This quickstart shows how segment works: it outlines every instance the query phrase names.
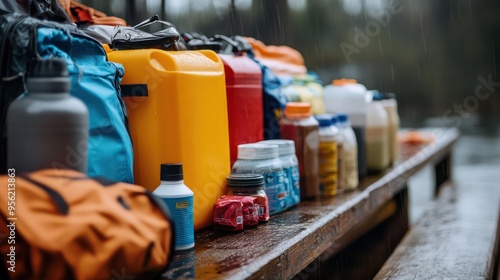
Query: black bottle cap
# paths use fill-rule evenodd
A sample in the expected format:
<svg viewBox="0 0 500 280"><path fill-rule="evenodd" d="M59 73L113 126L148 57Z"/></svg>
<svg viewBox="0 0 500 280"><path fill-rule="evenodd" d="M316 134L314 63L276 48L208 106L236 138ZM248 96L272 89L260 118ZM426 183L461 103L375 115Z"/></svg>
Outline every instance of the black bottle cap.
<svg viewBox="0 0 500 280"><path fill-rule="evenodd" d="M160 176L160 180L163 181L176 181L183 180L183 173L182 164L180 163L163 163L165 164L161 164Z"/></svg>
<svg viewBox="0 0 500 280"><path fill-rule="evenodd" d="M227 177L227 186L229 187L244 188L263 188L264 186L264 178L262 175L256 174L232 174Z"/></svg>
<svg viewBox="0 0 500 280"><path fill-rule="evenodd" d="M60 58L48 58L50 59L45 59L31 60L28 64L27 71L28 77L68 77L69 75L67 70L67 66L66 61Z"/></svg>

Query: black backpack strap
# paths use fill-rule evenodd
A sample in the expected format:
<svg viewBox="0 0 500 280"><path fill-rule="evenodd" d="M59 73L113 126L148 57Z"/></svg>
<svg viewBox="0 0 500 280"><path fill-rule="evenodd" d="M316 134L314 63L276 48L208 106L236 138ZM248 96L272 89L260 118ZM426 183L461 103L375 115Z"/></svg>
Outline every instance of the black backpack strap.
<svg viewBox="0 0 500 280"><path fill-rule="evenodd" d="M19 175L19 178L20 177L36 186L40 187L43 190L47 193L54 203L60 214L65 215L67 215L69 211L69 206L68 204L60 194L51 188L46 185L31 178L27 175Z"/></svg>

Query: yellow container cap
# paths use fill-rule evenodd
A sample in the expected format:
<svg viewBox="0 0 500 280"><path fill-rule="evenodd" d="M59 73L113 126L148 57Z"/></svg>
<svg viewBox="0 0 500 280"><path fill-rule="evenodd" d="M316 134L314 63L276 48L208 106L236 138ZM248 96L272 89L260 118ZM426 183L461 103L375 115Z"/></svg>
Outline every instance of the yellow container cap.
<svg viewBox="0 0 500 280"><path fill-rule="evenodd" d="M357 82L357 80L353 79L348 79L342 78L344 79L336 79L332 81L332 84L336 86L341 86L351 84L356 84Z"/></svg>
<svg viewBox="0 0 500 280"><path fill-rule="evenodd" d="M312 116L311 107L312 106L308 103L302 102L288 102L287 104L286 102L285 115L286 117L299 118Z"/></svg>

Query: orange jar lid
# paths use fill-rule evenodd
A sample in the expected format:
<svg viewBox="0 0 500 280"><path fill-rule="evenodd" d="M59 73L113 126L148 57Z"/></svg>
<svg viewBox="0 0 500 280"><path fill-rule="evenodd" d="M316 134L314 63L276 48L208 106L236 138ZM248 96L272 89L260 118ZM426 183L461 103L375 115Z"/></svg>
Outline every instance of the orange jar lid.
<svg viewBox="0 0 500 280"><path fill-rule="evenodd" d="M348 79L342 78L344 79L336 79L332 81L332 84L336 86L341 86L351 84L356 84L357 82L357 80L353 79Z"/></svg>
<svg viewBox="0 0 500 280"><path fill-rule="evenodd" d="M286 105L285 112L285 116L291 118L303 118L312 116L311 106L309 103L301 102L287 102Z"/></svg>

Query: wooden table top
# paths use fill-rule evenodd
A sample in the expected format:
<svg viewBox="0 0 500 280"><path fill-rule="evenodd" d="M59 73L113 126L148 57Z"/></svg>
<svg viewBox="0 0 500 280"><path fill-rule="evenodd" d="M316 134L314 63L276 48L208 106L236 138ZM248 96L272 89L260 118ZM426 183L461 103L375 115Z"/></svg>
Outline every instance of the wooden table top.
<svg viewBox="0 0 500 280"><path fill-rule="evenodd" d="M290 279L317 258L329 257L343 248L341 238L347 236L356 227L365 222L368 217L392 199L395 194L404 189L410 176L428 164L435 164L451 153L453 145L459 137L458 129L426 129L424 133L432 133L435 141L424 146L402 147L399 161L395 166L383 174L367 177L360 184L359 190L329 198L318 198L314 200L301 202L298 206L271 217L270 221L237 233L228 233L208 229L195 234L195 249L177 253L168 271L164 274L162 279L254 279L259 278Z"/></svg>

